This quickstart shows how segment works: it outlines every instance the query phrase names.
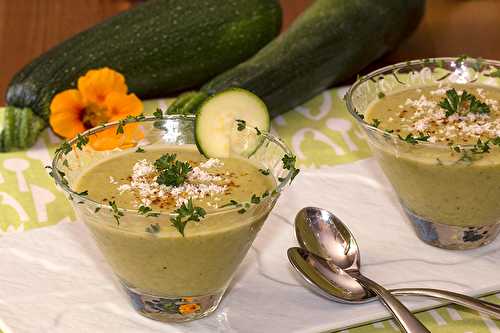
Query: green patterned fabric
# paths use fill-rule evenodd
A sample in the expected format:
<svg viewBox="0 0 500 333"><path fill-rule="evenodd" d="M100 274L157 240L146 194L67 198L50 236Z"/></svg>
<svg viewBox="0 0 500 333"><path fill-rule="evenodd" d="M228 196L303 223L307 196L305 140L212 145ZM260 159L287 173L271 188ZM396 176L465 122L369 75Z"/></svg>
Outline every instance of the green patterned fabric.
<svg viewBox="0 0 500 333"><path fill-rule="evenodd" d="M47 130L39 139L36 145L27 151L0 154L0 233L22 232L34 228L42 227L66 221L75 221L75 216L70 204L61 191L56 188L45 167L50 164L52 155L60 140ZM304 105L273 120L273 131L283 138L294 149L300 166L312 168L327 165L350 163L371 156L370 151L359 129L346 110L342 99L345 89L342 88L324 92ZM453 305L419 313L418 316L432 332L443 333L471 332L478 333L500 333L500 321L494 321L473 311L467 311ZM394 332L399 330L392 321L387 320L342 331L353 333L378 332ZM145 111L151 114L158 106L163 108L170 102L165 99L145 102ZM500 294L487 297L489 301L500 304Z"/></svg>

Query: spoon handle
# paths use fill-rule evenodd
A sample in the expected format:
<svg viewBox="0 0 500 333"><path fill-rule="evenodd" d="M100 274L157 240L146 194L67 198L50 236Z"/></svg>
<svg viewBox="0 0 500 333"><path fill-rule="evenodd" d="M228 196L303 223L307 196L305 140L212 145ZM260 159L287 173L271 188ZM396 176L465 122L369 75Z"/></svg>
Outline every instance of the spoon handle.
<svg viewBox="0 0 500 333"><path fill-rule="evenodd" d="M400 289L395 289L391 290L392 295L413 296L425 296L441 300L446 300L451 302L483 313L496 318L500 319L500 305L477 299L476 298L448 291L426 288L402 288Z"/></svg>
<svg viewBox="0 0 500 333"><path fill-rule="evenodd" d="M358 273L354 273L352 276L362 285L377 294L382 302L393 315L403 332L412 333L431 333L428 329L424 327L422 323L398 300L386 289L370 279Z"/></svg>

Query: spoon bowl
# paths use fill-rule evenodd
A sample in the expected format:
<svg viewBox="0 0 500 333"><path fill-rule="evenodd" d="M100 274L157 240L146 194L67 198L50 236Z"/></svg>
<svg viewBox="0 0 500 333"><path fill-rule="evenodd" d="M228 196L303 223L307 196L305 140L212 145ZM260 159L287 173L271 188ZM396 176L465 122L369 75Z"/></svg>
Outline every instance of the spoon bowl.
<svg viewBox="0 0 500 333"><path fill-rule="evenodd" d="M397 299L388 291L374 281L361 274L360 269L360 256L358 246L354 237L346 226L332 213L324 209L312 207L306 207L297 214L295 222L297 237L300 245L304 248L309 249L318 256L326 259L326 263L332 273L343 271L342 274L335 275L342 281L341 288L348 288L348 275L361 285L379 296L378 298L381 302L390 311L403 332L414 333L429 333L430 331ZM354 290L351 290L354 296Z"/></svg>
<svg viewBox="0 0 500 333"><path fill-rule="evenodd" d="M307 282L307 286L314 292L321 296L333 301L348 304L361 304L375 301L378 299L376 294L364 287L356 280L342 270L338 269L332 269L333 264L327 260L312 253L305 249L297 247L293 247L288 249L287 253L289 260L292 265L303 278ZM389 290L393 295L400 296L424 296L439 300L457 304L462 306L485 314L495 318L500 319L500 306L490 302L484 301L468 296L444 290L425 288L403 288Z"/></svg>

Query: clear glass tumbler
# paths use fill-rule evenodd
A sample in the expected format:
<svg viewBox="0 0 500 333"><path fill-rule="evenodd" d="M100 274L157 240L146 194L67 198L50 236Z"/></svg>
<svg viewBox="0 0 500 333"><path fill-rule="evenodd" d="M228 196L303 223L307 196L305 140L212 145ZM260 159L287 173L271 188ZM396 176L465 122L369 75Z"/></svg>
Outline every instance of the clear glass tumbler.
<svg viewBox="0 0 500 333"><path fill-rule="evenodd" d="M182 322L204 317L216 309L234 274L274 205L281 191L290 182L291 172L283 167L282 157L290 152L281 140L269 134L262 133L262 144L249 156L243 156L269 170L276 180L276 190L258 203L244 203L245 212L241 212L241 207L230 207L208 210L202 222L189 224L184 238L171 224L170 218L176 215L162 213L157 217L146 217L135 210L120 209L114 210L111 206L97 202L75 190L73 186L82 172L102 159L131 149L136 150L138 146L145 149L157 145L194 145L194 116L167 116L163 118L149 117L136 121L129 121L125 124L112 123L89 130L80 137L69 142L69 148L59 150L55 155L52 172L57 184L68 194L79 217L91 231L99 248L123 286L134 308L145 317L167 322ZM122 148L95 150L92 145L93 138L104 133L116 133L119 126L125 127L123 133L111 141ZM154 234L145 230L154 221L161 225L160 231ZM207 231L212 223L223 224L216 232ZM87 140L91 143L78 147L79 142L84 144ZM121 215L118 224L115 218L117 214Z"/></svg>
<svg viewBox="0 0 500 333"><path fill-rule="evenodd" d="M346 103L349 111L362 127L367 136L368 143L385 174L392 184L407 215L420 239L431 245L448 249L471 249L487 244L495 239L500 230L500 206L497 201L500 196L500 149L492 144L489 153L475 154L473 145L453 146L429 142L407 143L393 133L388 133L365 122L363 116L371 104L379 98L390 98L390 94L403 90L447 83L467 84L500 88L500 62L478 59L437 58L405 62L379 69L360 79L351 87L346 96Z"/></svg>

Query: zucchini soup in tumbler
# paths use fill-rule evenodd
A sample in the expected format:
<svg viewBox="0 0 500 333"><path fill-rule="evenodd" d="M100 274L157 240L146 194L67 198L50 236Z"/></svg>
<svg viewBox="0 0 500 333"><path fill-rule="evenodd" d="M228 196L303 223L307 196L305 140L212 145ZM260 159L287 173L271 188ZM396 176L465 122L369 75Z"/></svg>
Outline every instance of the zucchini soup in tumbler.
<svg viewBox="0 0 500 333"><path fill-rule="evenodd" d="M443 58L417 61L386 67L358 80L351 88L346 98L349 110L365 130L371 149L398 196L401 203L419 238L432 245L449 249L469 249L484 245L495 239L500 229L500 153L500 79L494 73L500 72L498 62L463 58Z"/></svg>
<svg viewBox="0 0 500 333"><path fill-rule="evenodd" d="M222 158L206 158L198 150L194 142L194 117L173 116L160 119L151 117L127 124L134 131L139 131L140 145L127 143L119 149L95 150L92 146L92 136L107 130L115 130L116 124L90 131L59 150L56 155L52 171L59 185L69 193L76 211L92 233L99 248L124 287L134 307L144 316L163 321L185 321L202 317L215 310L235 271L243 259L283 188L290 180L292 172L288 158L294 158L280 140L268 134L259 133L263 142L249 155L232 154ZM84 147L77 145L83 141L87 143ZM123 135L130 134L130 130L125 130Z"/></svg>

